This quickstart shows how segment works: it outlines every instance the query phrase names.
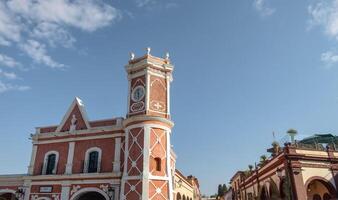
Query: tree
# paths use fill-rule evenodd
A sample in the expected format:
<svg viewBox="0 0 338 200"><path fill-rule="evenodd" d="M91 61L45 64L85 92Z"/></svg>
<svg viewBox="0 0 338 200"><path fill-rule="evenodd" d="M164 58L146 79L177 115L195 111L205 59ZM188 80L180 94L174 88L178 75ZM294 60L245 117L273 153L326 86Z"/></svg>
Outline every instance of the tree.
<svg viewBox="0 0 338 200"><path fill-rule="evenodd" d="M266 155L262 155L260 158L260 166L263 166L267 161L267 156Z"/></svg>
<svg viewBox="0 0 338 200"><path fill-rule="evenodd" d="M249 170L251 173L253 169L253 165L248 165Z"/></svg>
<svg viewBox="0 0 338 200"><path fill-rule="evenodd" d="M223 184L222 188L223 190L223 196L228 190L228 189L226 185L227 184Z"/></svg>
<svg viewBox="0 0 338 200"><path fill-rule="evenodd" d="M223 197L224 196L224 192L222 184L219 184L218 187L218 191L217 196L219 197Z"/></svg>

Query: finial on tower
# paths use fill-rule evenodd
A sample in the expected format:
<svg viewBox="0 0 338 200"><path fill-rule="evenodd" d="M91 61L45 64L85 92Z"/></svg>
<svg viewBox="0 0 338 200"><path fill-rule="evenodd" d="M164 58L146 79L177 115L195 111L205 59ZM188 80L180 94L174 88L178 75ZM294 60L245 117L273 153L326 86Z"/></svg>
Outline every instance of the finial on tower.
<svg viewBox="0 0 338 200"><path fill-rule="evenodd" d="M136 55L132 52L130 52L130 60L134 60L135 56Z"/></svg>
<svg viewBox="0 0 338 200"><path fill-rule="evenodd" d="M150 47L147 47L146 50L147 55L150 55L151 49Z"/></svg>
<svg viewBox="0 0 338 200"><path fill-rule="evenodd" d="M169 60L170 56L169 52L166 52L165 57L166 60Z"/></svg>

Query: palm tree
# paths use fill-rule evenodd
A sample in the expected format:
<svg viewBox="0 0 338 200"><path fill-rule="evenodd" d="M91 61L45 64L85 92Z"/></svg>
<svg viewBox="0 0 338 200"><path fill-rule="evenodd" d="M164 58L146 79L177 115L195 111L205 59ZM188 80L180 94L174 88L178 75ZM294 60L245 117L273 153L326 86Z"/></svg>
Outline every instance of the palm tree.
<svg viewBox="0 0 338 200"><path fill-rule="evenodd" d="M267 156L266 155L262 155L260 158L260 166L264 165L267 161Z"/></svg>
<svg viewBox="0 0 338 200"><path fill-rule="evenodd" d="M253 169L253 165L248 165L249 170L251 173Z"/></svg>

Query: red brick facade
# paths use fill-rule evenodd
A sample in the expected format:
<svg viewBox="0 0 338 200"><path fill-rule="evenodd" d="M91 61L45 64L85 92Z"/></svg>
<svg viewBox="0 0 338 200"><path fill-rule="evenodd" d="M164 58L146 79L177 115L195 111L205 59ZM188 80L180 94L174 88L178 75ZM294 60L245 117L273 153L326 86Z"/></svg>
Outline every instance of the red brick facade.
<svg viewBox="0 0 338 200"><path fill-rule="evenodd" d="M76 97L60 123L56 126L40 127L36 128L36 134L32 136L33 146L31 160L27 174L20 176L0 176L0 197L6 199L12 199L15 192L19 199L30 200L84 200L89 198L94 199L149 200L174 200L174 195L175 157L170 145L170 136L173 123L170 119L169 85L172 79L172 73L173 67L168 59L158 58L147 54L141 58L131 59L126 67L129 81L129 93L127 118L118 118L95 121L89 121L82 101Z"/></svg>

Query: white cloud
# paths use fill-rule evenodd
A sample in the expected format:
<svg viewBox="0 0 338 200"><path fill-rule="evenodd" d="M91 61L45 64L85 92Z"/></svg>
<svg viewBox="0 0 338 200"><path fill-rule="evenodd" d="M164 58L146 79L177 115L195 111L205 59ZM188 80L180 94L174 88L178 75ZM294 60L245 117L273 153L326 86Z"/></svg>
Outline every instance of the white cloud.
<svg viewBox="0 0 338 200"><path fill-rule="evenodd" d="M1 76L11 80L17 79L18 78L16 74L12 72L6 72L0 69L0 78Z"/></svg>
<svg viewBox="0 0 338 200"><path fill-rule="evenodd" d="M323 30L324 34L330 38L334 39L338 42L338 0L320 0L313 4L309 5L308 8L308 12L310 16L310 18L308 22L308 29L311 29L315 27L321 27ZM334 65L338 64L338 53L334 51L327 51L321 54L321 61L324 63L327 68L331 68Z"/></svg>
<svg viewBox="0 0 338 200"><path fill-rule="evenodd" d="M155 0L136 0L136 5L139 7L143 7L150 4L153 4L157 1Z"/></svg>
<svg viewBox="0 0 338 200"><path fill-rule="evenodd" d="M253 5L256 10L257 11L259 12L261 16L267 16L272 15L275 11L275 9L268 6L267 4L267 0L254 0L254 1Z"/></svg>
<svg viewBox="0 0 338 200"><path fill-rule="evenodd" d="M0 45L5 46L10 46L11 44L11 42L7 40L0 36Z"/></svg>
<svg viewBox="0 0 338 200"><path fill-rule="evenodd" d="M25 43L20 45L21 49L37 63L42 64L43 64L52 68L62 68L66 66L63 64L58 63L51 58L47 53L46 46L35 40L29 40Z"/></svg>
<svg viewBox="0 0 338 200"><path fill-rule="evenodd" d="M42 22L35 27L31 34L31 36L38 39L42 39L46 40L49 44L50 46L54 47L58 45L59 44L67 48L72 47L74 43L76 40L70 33L59 25L54 23Z"/></svg>
<svg viewBox="0 0 338 200"><path fill-rule="evenodd" d="M46 47L44 43L47 42L50 46L55 47L59 45L66 48L72 47L77 39L67 30L71 28L76 28L87 32L91 32L109 25L120 18L120 11L110 5L102 0L27 0L8 0L6 1L0 1L0 45L6 46L10 46L15 43L29 56L41 64L46 64L51 67L60 67L47 53ZM33 54L34 49L29 52L26 48L28 41L35 41L40 43L39 50ZM36 56L39 51L41 56Z"/></svg>
<svg viewBox="0 0 338 200"><path fill-rule="evenodd" d="M310 16L309 24L311 28L315 26L319 26L323 27L325 34L326 34L331 37L338 39L338 0L321 0L315 4L309 6L308 9Z"/></svg>
<svg viewBox="0 0 338 200"><path fill-rule="evenodd" d="M325 63L326 66L330 68L331 67L335 64L337 64L338 62L338 54L331 51L328 51L321 54L321 61Z"/></svg>
<svg viewBox="0 0 338 200"><path fill-rule="evenodd" d="M17 48L36 63L50 67L60 69L66 66L53 59L48 50L50 47L54 48L58 47L69 48L75 46L76 39L70 31L77 29L86 32L92 32L110 25L121 18L120 11L112 6L105 0L12 0L0 1L0 46L6 46L9 48ZM5 83L2 79L10 80L14 81L17 77L15 72L8 72L0 71L0 93L12 90L26 90L30 88L26 86L20 86L10 83ZM0 53L0 67L4 66L16 69L22 66L16 59Z"/></svg>
<svg viewBox="0 0 338 200"><path fill-rule="evenodd" d="M7 67L12 67L10 68L16 67L22 65L13 58L3 54L0 54L0 66L3 65Z"/></svg>
<svg viewBox="0 0 338 200"><path fill-rule="evenodd" d="M55 23L61 25L67 25L73 27L79 28L86 31L94 31L100 28L110 25L112 21L118 19L120 16L120 12L113 7L99 0L72 0L74 1L66 0L25 0L26 3L22 3L22 0L11 0L8 2L8 6L13 12L35 21L40 22L48 22Z"/></svg>
<svg viewBox="0 0 338 200"><path fill-rule="evenodd" d="M16 41L16 42L20 40L21 25L15 20L15 16L10 12L3 1L0 1L0 38L1 44L5 44L7 47L10 43L10 41Z"/></svg>
<svg viewBox="0 0 338 200"><path fill-rule="evenodd" d="M135 0L136 6L140 8L146 8L148 10L152 10L157 9L155 10L162 9L169 9L178 7L178 4L176 2L172 2L168 0Z"/></svg>
<svg viewBox="0 0 338 200"><path fill-rule="evenodd" d="M4 93L5 92L14 90L19 91L25 91L30 89L30 87L28 86L13 85L8 83L4 83L4 82L0 80L0 93Z"/></svg>

